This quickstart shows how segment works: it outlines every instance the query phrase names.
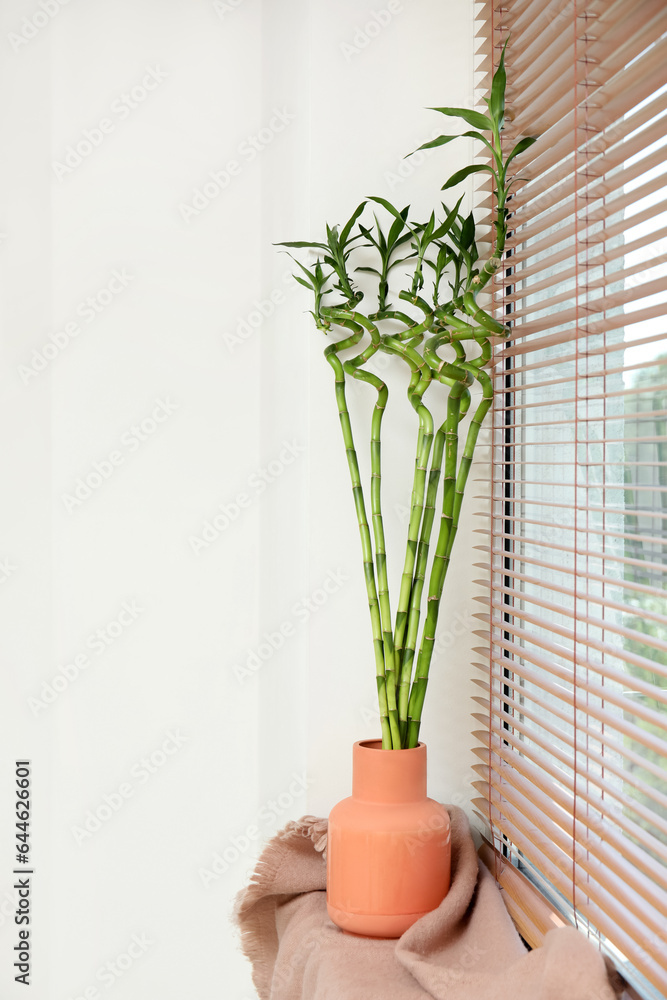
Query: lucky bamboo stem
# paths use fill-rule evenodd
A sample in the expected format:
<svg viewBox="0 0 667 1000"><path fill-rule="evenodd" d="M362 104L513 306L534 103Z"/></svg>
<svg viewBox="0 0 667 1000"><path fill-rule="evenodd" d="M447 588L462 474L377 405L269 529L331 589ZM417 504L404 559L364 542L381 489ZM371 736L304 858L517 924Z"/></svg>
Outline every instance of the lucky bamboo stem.
<svg viewBox="0 0 667 1000"><path fill-rule="evenodd" d="M409 700L408 747L415 747L418 743L422 712L435 640L440 601L454 541L458 528L461 506L475 447L482 422L492 403L493 393L492 381L486 373L469 365L461 366L471 369L482 385L483 396L470 423L463 454L453 489L443 500L443 517L429 585L428 608L415 674Z"/></svg>
<svg viewBox="0 0 667 1000"><path fill-rule="evenodd" d="M386 561L386 549L381 504L381 425L388 398L388 387L378 376L360 368L377 350L380 343L380 335L375 325L368 318L353 311L331 309L325 311L327 317L347 327L357 330L363 328L371 335L371 343L367 349L355 358L344 363L344 369L354 377L372 385L379 394L372 415L370 448L371 458L371 511L375 549L375 563L377 574L377 590L382 631L386 697L391 741L391 746L386 748L399 749L401 742L398 722L397 699L398 672L395 660L389 590Z"/></svg>
<svg viewBox="0 0 667 1000"><path fill-rule="evenodd" d="M380 714L383 748L391 749L393 744L388 708L385 668L384 648L370 534L366 513L362 486L345 392L345 371L337 352L345 347L354 346L363 334L360 326L351 338L330 345L325 349L324 356L335 372L335 391L340 421L347 457L361 541L363 560L375 655L377 688Z"/></svg>
<svg viewBox="0 0 667 1000"><path fill-rule="evenodd" d="M431 535L435 512L435 504L440 479L442 458L445 447L451 452L451 439L452 429L456 434L462 398L469 399L467 384L470 379L466 372L461 368L442 361L435 352L445 335L430 338L424 351L424 356L434 371L434 377L450 386L450 399L456 402L448 410L448 418L439 429L435 437L421 532L410 596L410 603L405 644L402 660L399 693L399 716L403 741L405 746L408 724L409 695L415 651L417 647L423 588L425 581ZM466 358L463 349L457 348L456 352L458 360ZM442 373L443 367L450 377ZM433 365L432 358L438 363Z"/></svg>
<svg viewBox="0 0 667 1000"><path fill-rule="evenodd" d="M425 482L429 456L433 437L433 421L431 413L422 401L422 397L431 380L430 369L424 359L412 348L393 337L385 337L383 341L384 348L403 357L410 367L413 376L408 391L409 400L419 417L417 448L405 560L398 601L395 630L395 645L399 667L402 662L403 649L412 585L412 581L424 504Z"/></svg>

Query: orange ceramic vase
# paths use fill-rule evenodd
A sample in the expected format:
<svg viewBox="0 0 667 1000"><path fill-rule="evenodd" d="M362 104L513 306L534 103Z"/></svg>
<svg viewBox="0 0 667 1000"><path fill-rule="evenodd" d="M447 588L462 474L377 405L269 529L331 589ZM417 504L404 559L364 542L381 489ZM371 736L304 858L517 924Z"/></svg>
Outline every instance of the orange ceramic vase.
<svg viewBox="0 0 667 1000"><path fill-rule="evenodd" d="M419 918L439 905L447 893L450 885L450 823L447 809L426 796L426 746L420 743L415 749L383 750L380 739L355 742L353 749L353 795L334 806L329 818L327 849L327 910L332 921L345 931L370 937L398 938Z"/></svg>

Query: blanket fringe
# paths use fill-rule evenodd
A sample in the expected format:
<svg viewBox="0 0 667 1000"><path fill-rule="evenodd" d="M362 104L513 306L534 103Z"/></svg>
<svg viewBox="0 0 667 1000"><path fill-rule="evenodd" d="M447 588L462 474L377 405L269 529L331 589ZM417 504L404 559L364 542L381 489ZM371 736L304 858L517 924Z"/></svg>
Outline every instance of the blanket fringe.
<svg viewBox="0 0 667 1000"><path fill-rule="evenodd" d="M273 967L271 951L267 947L267 941L275 942L276 951L278 946L273 904L267 901L267 890L275 881L285 856L284 842L304 837L311 839L316 850L326 857L327 819L304 815L300 820L290 822L264 847L248 885L237 893L233 907L232 918L240 932L240 942L243 953L252 965L252 978L260 999L268 1000Z"/></svg>

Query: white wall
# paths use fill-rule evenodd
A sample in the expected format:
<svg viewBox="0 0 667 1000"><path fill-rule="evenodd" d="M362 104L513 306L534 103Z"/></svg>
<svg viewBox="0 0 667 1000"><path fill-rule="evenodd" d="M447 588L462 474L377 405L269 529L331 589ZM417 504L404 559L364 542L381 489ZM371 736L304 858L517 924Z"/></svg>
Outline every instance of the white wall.
<svg viewBox="0 0 667 1000"><path fill-rule="evenodd" d="M284 278L290 262L270 245L282 239L316 237L324 220L341 221L364 195L377 193L427 210L443 179L468 150L433 155L406 180L395 181L402 158L440 124L428 105L472 100L472 14L470 0L404 0L365 47L361 33L387 3L317 0L162 1L8 0L0 9L1 80L0 249L2 296L0 604L3 623L0 916L0 991L7 999L24 995L13 981L13 761L32 759L32 995L39 1000L87 997L243 1000L255 994L228 919L235 892L246 882L264 837L303 812L324 813L348 791L350 744L376 731L372 652L355 522L323 338L309 324L307 298ZM445 624L462 633L435 668L423 732L431 750L431 793L447 801L470 794L469 679L473 594L465 561L473 516L462 531ZM249 680L235 672L271 633L293 624L294 632ZM389 486L385 501L394 579L402 557L400 494ZM407 456L412 453L413 416L402 399L401 411L386 421ZM306 623L303 607L331 573L346 577L341 586ZM214 872L214 857L237 858L222 874ZM261 150L253 156L247 139L259 135Z"/></svg>

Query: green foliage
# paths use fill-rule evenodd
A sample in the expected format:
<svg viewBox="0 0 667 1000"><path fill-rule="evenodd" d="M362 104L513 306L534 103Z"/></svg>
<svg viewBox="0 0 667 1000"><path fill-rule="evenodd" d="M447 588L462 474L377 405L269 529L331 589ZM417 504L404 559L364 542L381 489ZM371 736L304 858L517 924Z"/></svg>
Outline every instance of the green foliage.
<svg viewBox="0 0 667 1000"><path fill-rule="evenodd" d="M465 165L444 183L442 190L454 188L473 174L489 172L494 180L496 245L490 258L480 265L474 215L461 213L462 195L452 209L440 202L426 221L411 221L409 205L400 209L378 195L362 201L342 229L326 225L326 239L320 242L299 241L278 244L289 249L314 250L318 257L313 265L298 263L297 281L312 290L314 323L330 337L339 329L344 333L328 344L324 355L334 371L337 404L350 471L361 542L374 645L383 742L386 749L416 746L443 588L458 527L462 500L480 427L492 403L493 384L484 367L491 358L490 337L506 337L510 330L482 309L476 298L495 273L502 256L507 230L506 202L513 179L508 172L509 163L536 140L522 138L506 157L500 142L505 114L506 75L503 52L487 103L488 114L462 108L441 107L432 110L473 127L456 135L442 135L418 148L437 148L462 135L480 140L489 161ZM411 372L407 398L419 419L405 559L395 619L391 617L381 505L381 424L388 397L387 385L364 366L378 351L401 358ZM378 394L371 427L371 535L345 394L346 375L370 384ZM437 428L424 399L434 390L448 393L446 421ZM358 274L370 275L375 288L371 307L362 307L364 294L353 279ZM439 486L443 489L435 552L429 550ZM471 386L478 384L477 408L467 416L466 436L459 442L459 426L471 406ZM387 214L386 222L374 210L372 223L362 221L370 202ZM392 291L405 306L399 311L388 300ZM424 590L426 594L421 638L418 642ZM349 356L366 338L370 339L359 353Z"/></svg>

